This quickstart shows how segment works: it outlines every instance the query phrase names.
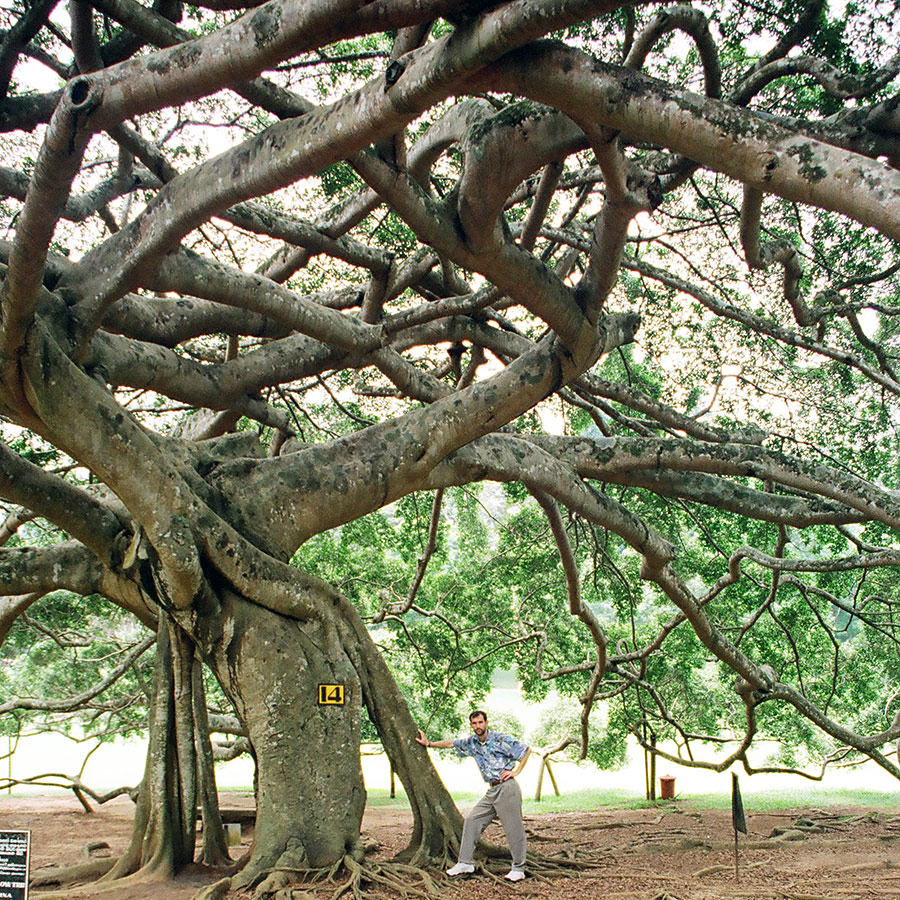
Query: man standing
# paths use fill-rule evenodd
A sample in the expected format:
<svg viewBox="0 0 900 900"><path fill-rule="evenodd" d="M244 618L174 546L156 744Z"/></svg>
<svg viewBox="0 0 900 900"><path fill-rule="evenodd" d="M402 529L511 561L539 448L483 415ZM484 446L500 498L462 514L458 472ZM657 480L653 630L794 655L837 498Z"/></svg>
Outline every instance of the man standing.
<svg viewBox="0 0 900 900"><path fill-rule="evenodd" d="M495 817L499 817L509 845L512 857L512 868L505 878L513 882L525 879L526 837L522 813L522 795L515 778L522 770L530 753L530 748L514 738L488 730L486 713L477 709L470 714L469 719L473 734L466 738L429 741L420 729L415 741L426 747L454 748L461 757L472 756L476 761L483 777L489 786L487 792L466 817L462 834L458 862L446 872L451 876L473 873L474 869L474 849L483 831Z"/></svg>

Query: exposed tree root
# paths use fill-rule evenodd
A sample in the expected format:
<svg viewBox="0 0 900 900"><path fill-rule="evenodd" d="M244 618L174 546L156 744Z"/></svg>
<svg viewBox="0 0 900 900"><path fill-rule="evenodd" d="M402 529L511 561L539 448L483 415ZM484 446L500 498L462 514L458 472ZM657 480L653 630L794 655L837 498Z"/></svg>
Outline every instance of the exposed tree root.
<svg viewBox="0 0 900 900"><path fill-rule="evenodd" d="M440 900L445 894L444 889L449 880L443 872L452 859L430 860L428 868L395 859L383 862L361 861L349 855L331 867L324 869L295 868L280 866L267 872L253 892L254 900L369 900L374 896L396 896L405 900ZM554 854L529 857L527 869L530 877L540 881L551 881L563 874L567 877L578 877L608 866L609 862L597 853L567 850ZM493 854L489 859L476 863L475 875L503 884L506 865L498 869L493 864ZM227 879L200 891L193 900L217 900L228 892Z"/></svg>
<svg viewBox="0 0 900 900"><path fill-rule="evenodd" d="M565 849L553 854L545 855L529 856L526 868L529 876L541 880L555 880L561 875L568 877L577 877L590 875L601 869L607 869L611 862L612 857L602 850L596 850L586 851L578 849Z"/></svg>
<svg viewBox="0 0 900 900"><path fill-rule="evenodd" d="M227 894L231 887L232 881L231 877L226 877L202 889L194 896L193 900L222 900Z"/></svg>
<svg viewBox="0 0 900 900"><path fill-rule="evenodd" d="M30 880L31 889L60 887L94 880L105 874L112 868L116 861L116 857L107 857L61 868L50 869L33 874Z"/></svg>
<svg viewBox="0 0 900 900"><path fill-rule="evenodd" d="M365 900L375 888L383 893L422 900L438 900L443 894L430 873L420 867L396 861L382 863L359 861L348 855L329 869L279 869L271 871L254 892L254 900L338 900L343 897ZM290 879L290 886L284 884L285 876ZM207 900L197 895L194 900Z"/></svg>
<svg viewBox="0 0 900 900"><path fill-rule="evenodd" d="M31 890L29 897L50 899L69 896L65 889L78 885L92 896L102 896L106 893L119 892L124 887L147 886L148 896L163 893L172 876L166 867L144 867L133 873L113 880L105 880L105 875L121 858L110 858L39 873L32 877L29 883Z"/></svg>

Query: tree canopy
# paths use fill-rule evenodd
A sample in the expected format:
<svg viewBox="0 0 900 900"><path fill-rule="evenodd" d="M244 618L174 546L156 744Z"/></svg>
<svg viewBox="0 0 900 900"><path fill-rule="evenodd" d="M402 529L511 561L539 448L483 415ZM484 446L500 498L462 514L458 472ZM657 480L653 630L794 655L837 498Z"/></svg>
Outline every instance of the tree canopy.
<svg viewBox="0 0 900 900"><path fill-rule="evenodd" d="M493 665L515 666L527 690L539 696L552 681L581 702L582 752L611 762L629 732L648 745L673 736L685 764L761 768L747 753L757 735L784 739L783 764L869 758L900 778L896 565L900 562L897 435L900 205L897 15L895 3L780 0L684 5L577 0L337 0L302 2L75 0L11 6L0 46L3 240L0 306L0 492L6 512L0 561L0 637L23 649L45 616L98 626L109 603L158 634L147 771L133 849L118 869L177 867L192 857L195 799L215 821L201 659L229 699L257 763L258 827L252 860L234 886L250 885L272 869L324 865L356 853L364 794L357 752L365 709L412 799L416 823L409 854L418 859L452 850L461 820L413 736L415 721L389 668L414 682L415 716L438 714L460 693L479 694ZM314 703L319 684L345 684L348 703L338 711ZM590 710L607 701L607 734L591 747ZM502 514L493 509L481 482L503 484ZM697 742L725 745L715 762L694 751ZM204 859L221 859L225 846L204 846Z"/></svg>

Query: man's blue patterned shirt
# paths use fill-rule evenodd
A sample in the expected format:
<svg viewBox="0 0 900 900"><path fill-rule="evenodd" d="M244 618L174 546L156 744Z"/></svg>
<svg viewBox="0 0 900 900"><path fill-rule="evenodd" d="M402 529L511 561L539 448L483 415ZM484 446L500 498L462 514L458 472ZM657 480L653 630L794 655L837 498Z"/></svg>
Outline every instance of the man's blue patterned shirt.
<svg viewBox="0 0 900 900"><path fill-rule="evenodd" d="M470 756L474 758L485 781L489 783L500 781L503 771L515 767L511 764L522 759L529 749L527 745L509 736L488 730L485 741L481 742L476 734L454 740L454 748L461 757Z"/></svg>

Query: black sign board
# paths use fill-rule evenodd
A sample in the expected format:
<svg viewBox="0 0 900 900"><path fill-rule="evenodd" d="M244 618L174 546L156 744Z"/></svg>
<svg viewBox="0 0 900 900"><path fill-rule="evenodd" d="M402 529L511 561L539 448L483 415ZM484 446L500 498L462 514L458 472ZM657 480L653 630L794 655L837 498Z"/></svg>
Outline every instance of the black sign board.
<svg viewBox="0 0 900 900"><path fill-rule="evenodd" d="M0 831L0 900L27 900L28 892L30 831Z"/></svg>

